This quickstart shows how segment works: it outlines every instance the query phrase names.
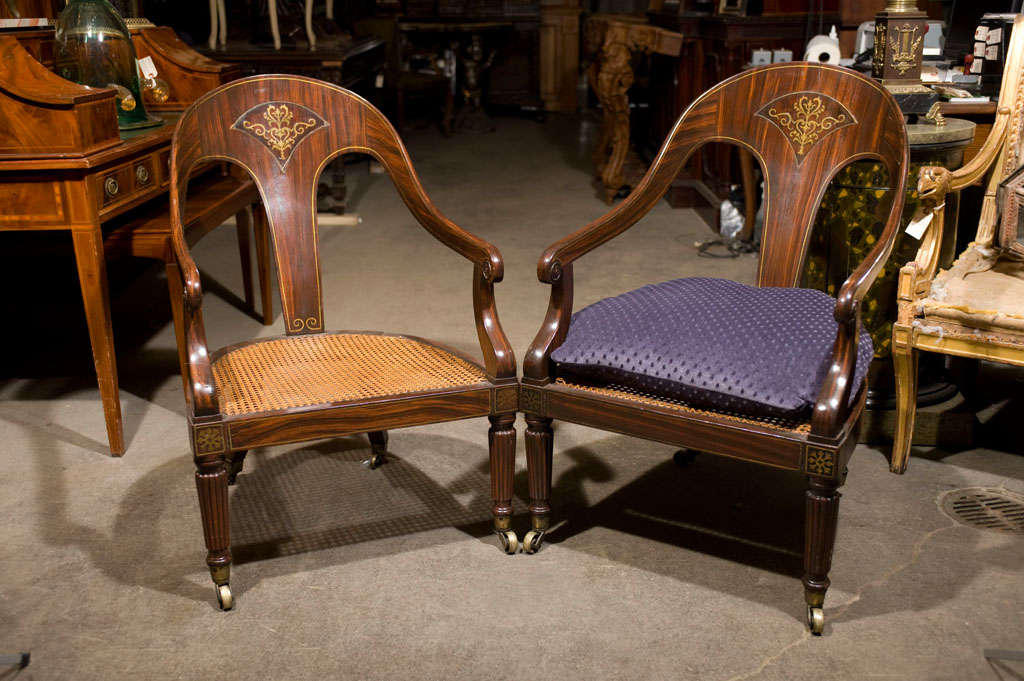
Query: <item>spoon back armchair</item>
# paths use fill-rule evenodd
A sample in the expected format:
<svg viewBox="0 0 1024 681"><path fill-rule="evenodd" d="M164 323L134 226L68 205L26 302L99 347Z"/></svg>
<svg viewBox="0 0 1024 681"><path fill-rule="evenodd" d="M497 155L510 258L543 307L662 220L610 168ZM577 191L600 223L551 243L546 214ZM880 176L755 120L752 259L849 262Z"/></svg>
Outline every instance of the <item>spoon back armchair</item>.
<svg viewBox="0 0 1024 681"><path fill-rule="evenodd" d="M891 472L903 474L908 464L916 413L918 353L924 351L1024 366L1024 271L1021 254L1014 254L1014 237L999 234L1001 209L997 195L1000 184L1023 163L1020 142L1024 117L1024 17L1018 16L1014 23L994 125L977 155L955 172L939 167L922 167L918 187L925 215L931 214L916 259L901 268L898 284L898 319L893 328L893 355L897 392L897 425L890 465ZM947 195L979 182L987 183L975 239L947 270L936 274L944 226L943 215Z"/></svg>
<svg viewBox="0 0 1024 681"><path fill-rule="evenodd" d="M183 330L188 352L188 421L209 567L222 609L231 609L228 491L249 448L368 432L377 463L383 454L388 429L483 416L490 418L489 444L495 529L508 552L516 551L517 539L510 526L518 386L515 361L496 314L493 287L503 277L503 262L496 247L466 232L444 217L427 197L395 130L381 113L356 94L326 83L297 76L259 76L231 82L197 101L182 116L172 142L172 197L173 245L183 275ZM483 365L430 341L395 334L325 331L315 200L318 175L331 160L348 151L373 155L389 173L403 202L426 231L471 262L473 312L483 357ZM201 281L183 234L184 191L190 168L209 159L239 164L254 178L266 209L277 268L286 336L253 340L210 353L201 312Z"/></svg>
<svg viewBox="0 0 1024 681"><path fill-rule="evenodd" d="M749 70L707 91L680 117L644 178L624 201L602 217L548 247L538 263L538 279L552 286L547 316L525 359L520 401L527 420L526 442L532 530L524 537L524 552L536 552L550 523L553 418L799 472L807 476L804 573L803 580L809 627L820 635L837 519L839 492L853 448L865 394L864 381L871 356L870 337L861 330L858 305L890 253L898 227L907 167L906 131L901 112L890 95L878 84L849 70L824 65L788 64ZM659 201L688 158L705 142L731 142L749 151L761 163L767 191L757 288L717 279L679 279L603 300L573 315L573 269L576 260L633 226ZM836 301L819 292L797 289L812 225L824 190L840 168L859 159L878 159L887 170L894 198L876 247L846 281Z"/></svg>

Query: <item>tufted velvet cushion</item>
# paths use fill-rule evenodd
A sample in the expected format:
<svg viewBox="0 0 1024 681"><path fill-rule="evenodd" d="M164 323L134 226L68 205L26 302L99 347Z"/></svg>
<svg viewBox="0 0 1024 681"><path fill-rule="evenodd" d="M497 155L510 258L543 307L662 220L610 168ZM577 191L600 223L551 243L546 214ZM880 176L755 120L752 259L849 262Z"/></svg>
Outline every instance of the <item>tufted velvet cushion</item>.
<svg viewBox="0 0 1024 681"><path fill-rule="evenodd" d="M591 305L573 315L565 342L551 354L558 365L558 375L584 381L614 383L652 394L685 401L693 406L756 416L792 418L807 417L823 382L838 328L833 316L835 300L820 291L794 288L758 288L727 280L710 278L685 278L647 286ZM863 330L859 340L853 391L854 396L867 374L873 353L870 335Z"/></svg>

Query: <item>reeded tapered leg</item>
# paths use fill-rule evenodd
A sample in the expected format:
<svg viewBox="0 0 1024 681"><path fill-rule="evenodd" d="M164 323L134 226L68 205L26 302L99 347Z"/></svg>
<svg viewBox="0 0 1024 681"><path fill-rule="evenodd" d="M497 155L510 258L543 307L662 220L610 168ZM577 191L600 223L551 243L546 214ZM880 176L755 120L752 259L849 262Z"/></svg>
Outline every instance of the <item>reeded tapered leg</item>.
<svg viewBox="0 0 1024 681"><path fill-rule="evenodd" d="M837 490L840 483L833 480L812 477L808 477L808 486L806 497L804 575L802 580L804 584L808 626L813 634L820 635L824 626L823 605L825 595L830 583L828 576L831 566L837 523L840 494Z"/></svg>
<svg viewBox="0 0 1024 681"><path fill-rule="evenodd" d="M901 474L905 472L908 463L912 442L916 412L916 405L918 370L918 351L911 347L893 343L892 356L894 364L897 399L896 429L890 463L890 470L894 473Z"/></svg>
<svg viewBox="0 0 1024 681"><path fill-rule="evenodd" d="M228 498L228 471L224 461L217 457L196 460L196 482L205 541L208 550L207 563L217 590L218 602L222 610L230 610L234 604L229 586L230 576L230 567L232 560L230 549L230 528Z"/></svg>
<svg viewBox="0 0 1024 681"><path fill-rule="evenodd" d="M368 433L368 437L371 444L372 453L368 463L370 468L374 469L386 461L386 455L388 439L388 435L387 431L374 431Z"/></svg>
<svg viewBox="0 0 1024 681"><path fill-rule="evenodd" d="M235 451L230 456L227 464L228 478L228 485L230 486L235 484L238 475L242 472L245 458L249 450Z"/></svg>
<svg viewBox="0 0 1024 681"><path fill-rule="evenodd" d="M552 419L527 414L526 445L529 495L530 499L531 529L525 536L523 542L523 552L530 554L539 550L545 533L550 526L550 496L551 492L553 436L551 427Z"/></svg>
<svg viewBox="0 0 1024 681"><path fill-rule="evenodd" d="M514 428L515 414L503 414L488 417L490 421L489 438L491 490L493 504L494 530L501 540L504 551L509 554L514 554L518 549L518 539L511 527L516 433Z"/></svg>

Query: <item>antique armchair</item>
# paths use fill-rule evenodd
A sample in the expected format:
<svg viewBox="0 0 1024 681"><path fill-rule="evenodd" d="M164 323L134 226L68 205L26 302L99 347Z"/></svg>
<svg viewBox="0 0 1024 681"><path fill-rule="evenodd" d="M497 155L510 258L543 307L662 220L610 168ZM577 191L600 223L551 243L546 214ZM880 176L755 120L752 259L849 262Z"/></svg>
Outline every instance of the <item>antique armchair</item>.
<svg viewBox="0 0 1024 681"><path fill-rule="evenodd" d="M395 129L378 110L352 92L320 81L296 76L259 76L231 82L198 100L182 115L172 143L172 185L173 247L183 274L183 329L188 352L187 412L208 564L222 609L231 609L228 489L250 448L367 432L377 460L384 453L387 429L484 416L488 416L494 527L508 553L517 551L517 538L510 528L518 387L515 360L496 314L493 287L503 277L503 262L496 247L466 232L445 218L426 196ZM472 263L472 300L483 365L420 338L373 332L325 332L315 201L317 178L329 161L346 152L366 153L376 158L389 173L403 202L428 232ZM213 159L239 164L254 178L266 208L276 262L286 335L253 340L213 352L208 351L201 309L201 283L182 231L185 179L194 164Z"/></svg>
<svg viewBox="0 0 1024 681"><path fill-rule="evenodd" d="M905 473L910 453L916 409L918 351L924 351L1024 366L1024 269L1019 265L1023 257L1013 253L1014 238L999 231L1000 208L996 196L1000 183L1022 164L1020 139L1024 118L1024 18L1016 17L1006 58L995 122L977 155L957 171L936 167L922 167L918 187L924 219L930 218L915 259L900 269L898 284L898 317L893 329L893 355L897 392L897 422L890 467L893 473ZM946 195L985 180L986 186L976 237L949 269L936 274L943 234Z"/></svg>
<svg viewBox="0 0 1024 681"><path fill-rule="evenodd" d="M549 246L538 263L538 278L552 287L546 319L525 357L520 402L527 421L526 442L532 530L522 540L525 553L536 552L550 523L553 418L803 473L807 478L803 583L810 631L820 634L837 520L838 503L864 402L866 369L872 355L870 336L860 326L859 303L890 253L898 227L907 168L906 130L900 110L884 88L853 71L824 65L788 64L752 69L727 80L702 95L682 114L641 182L622 203L589 225ZM710 141L732 142L748 150L761 163L766 187L764 230L756 288L718 279L678 279L600 301L573 315L573 262L633 226L658 202L691 154ZM876 247L847 279L836 300L820 292L797 288L809 236L823 191L837 171L852 161L871 158L884 164L894 197Z"/></svg>

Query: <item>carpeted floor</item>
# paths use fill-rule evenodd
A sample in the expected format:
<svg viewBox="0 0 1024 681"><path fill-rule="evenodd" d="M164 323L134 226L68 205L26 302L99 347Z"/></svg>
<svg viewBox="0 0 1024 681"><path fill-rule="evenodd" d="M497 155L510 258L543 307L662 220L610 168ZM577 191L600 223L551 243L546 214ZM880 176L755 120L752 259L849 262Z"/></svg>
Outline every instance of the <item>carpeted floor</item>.
<svg viewBox="0 0 1024 681"><path fill-rule="evenodd" d="M666 679L735 680L872 679L971 680L1024 678L1024 662L986 662L982 648L1024 648L1024 543L1022 537L959 526L943 513L936 500L947 490L981 485L1024 493L1024 463L1013 427L1022 420L1019 372L984 371L992 402L980 415L979 448L957 452L917 449L905 477L889 474L884 450L859 447L844 490L823 638L806 633L799 580L803 508L801 476L704 455L684 469L673 464L671 447L574 426L555 424L554 531L538 555L505 556L489 533L485 419L391 432L389 463L375 472L362 465L369 444L358 437L254 451L231 496L236 610L218 612L206 567L165 286L159 266L115 265L111 273L128 452L123 459L109 458L73 275L41 260L1 279L8 289L5 379L0 384L0 653L31 650L32 664L21 672L0 669L0 679L438 679ZM431 129L406 134L411 153L428 192L450 219L498 245L506 259L506 279L496 288L501 319L520 357L542 321L548 289L536 281L535 264L544 246L605 212L591 185L589 151L593 122L552 116L545 123L499 118L497 133L443 138ZM324 227L321 233L327 327L341 329L379 329L423 335L478 355L470 294L471 266L413 224L387 178L350 166L351 204L364 220L358 227ZM693 213L659 203L645 222L577 264L577 308L611 294L677 276L704 275L752 281L756 259L698 259L693 243L710 235ZM241 283L233 229L220 229L195 247L207 290L204 306L211 347L282 331L281 321L266 329L237 306ZM517 530L526 531L525 473L517 475Z"/></svg>

